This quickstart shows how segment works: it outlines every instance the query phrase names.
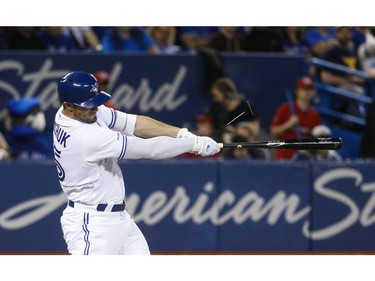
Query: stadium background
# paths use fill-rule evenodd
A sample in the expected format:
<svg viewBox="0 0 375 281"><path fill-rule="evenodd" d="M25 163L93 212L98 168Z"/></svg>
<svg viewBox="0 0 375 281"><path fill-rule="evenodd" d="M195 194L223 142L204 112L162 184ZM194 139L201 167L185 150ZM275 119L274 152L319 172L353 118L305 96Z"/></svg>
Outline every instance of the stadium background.
<svg viewBox="0 0 375 281"><path fill-rule="evenodd" d="M128 161L122 163L131 208L154 253L263 253L370 252L375 250L373 209L375 202L373 198L373 172L374 162L357 159L359 136L347 137L346 132L334 131L335 136L343 137L344 144L340 153L347 159L341 163L294 163L279 161L264 161L250 162L213 160L196 162L192 160L144 161ZM40 97L47 119L46 139L50 141L53 116L58 107L56 88L57 79L69 71L78 70L93 72L99 69L108 71L114 78L111 92L113 101L123 110L137 114L145 114L171 124L182 126L191 124L193 116L202 112L209 102L206 86L206 80L209 70L199 54L158 55L121 53L108 55L98 54L52 54L2 51L0 55L0 124L4 120L6 103L9 99L24 97ZM66 199L61 193L53 161L29 161L3 162L0 166L0 187L3 193L0 199L0 253L66 253L59 223L59 218ZM285 100L285 88L293 89L295 79L306 73L308 65L304 57L295 55L227 54L221 56L226 74L234 80L240 89L258 110L265 138L273 114L277 106ZM199 198L205 202L200 209L196 202ZM224 200L222 209L219 203ZM186 208L181 210L183 202Z"/></svg>

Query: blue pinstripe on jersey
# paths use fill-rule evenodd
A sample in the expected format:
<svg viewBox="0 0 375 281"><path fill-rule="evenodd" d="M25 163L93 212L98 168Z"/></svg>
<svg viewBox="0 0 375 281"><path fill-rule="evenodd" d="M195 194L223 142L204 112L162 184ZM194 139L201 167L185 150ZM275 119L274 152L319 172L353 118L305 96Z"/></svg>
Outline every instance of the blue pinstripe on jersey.
<svg viewBox="0 0 375 281"><path fill-rule="evenodd" d="M122 149L120 155L118 159L122 159L124 156L126 151L127 145L127 140L126 136L122 135L123 139Z"/></svg>
<svg viewBox="0 0 375 281"><path fill-rule="evenodd" d="M112 119L108 127L110 128L114 128L113 127L116 121L117 117L115 110L111 109Z"/></svg>
<svg viewBox="0 0 375 281"><path fill-rule="evenodd" d="M89 213L84 213L83 222L83 223L82 227L85 234L84 235L84 240L86 243L86 245L84 251L84 255L89 255L90 246L89 237L89 232L88 228L89 220Z"/></svg>

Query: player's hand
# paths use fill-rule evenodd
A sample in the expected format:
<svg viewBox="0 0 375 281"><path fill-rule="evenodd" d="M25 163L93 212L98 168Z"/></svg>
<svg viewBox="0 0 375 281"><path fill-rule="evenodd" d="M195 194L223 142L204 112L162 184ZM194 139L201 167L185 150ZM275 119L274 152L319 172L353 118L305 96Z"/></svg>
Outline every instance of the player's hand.
<svg viewBox="0 0 375 281"><path fill-rule="evenodd" d="M195 140L195 144L193 150L191 151L202 156L209 156L217 154L220 150L218 143L216 141L209 137L201 136L196 136Z"/></svg>
<svg viewBox="0 0 375 281"><path fill-rule="evenodd" d="M188 130L187 128L184 128L180 129L177 135L177 138L192 137L197 137L197 136L189 131Z"/></svg>
<svg viewBox="0 0 375 281"><path fill-rule="evenodd" d="M177 138L182 138L186 137L193 138L195 139L195 143L194 147L192 151L193 152L202 156L210 156L216 154L220 151L220 149L216 141L215 142L212 138L206 137L199 137L194 134L190 132L185 128L181 128L183 129L180 129L177 135Z"/></svg>

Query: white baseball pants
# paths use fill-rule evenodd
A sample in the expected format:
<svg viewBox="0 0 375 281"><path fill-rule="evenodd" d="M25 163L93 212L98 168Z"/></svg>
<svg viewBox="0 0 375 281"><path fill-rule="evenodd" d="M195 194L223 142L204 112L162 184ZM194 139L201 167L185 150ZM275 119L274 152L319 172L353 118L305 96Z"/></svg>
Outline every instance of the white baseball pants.
<svg viewBox="0 0 375 281"><path fill-rule="evenodd" d="M67 206L61 218L61 224L64 237L69 253L73 255L150 255L150 251L146 239L134 221L127 212L126 210L119 212L103 212L87 209L78 209Z"/></svg>

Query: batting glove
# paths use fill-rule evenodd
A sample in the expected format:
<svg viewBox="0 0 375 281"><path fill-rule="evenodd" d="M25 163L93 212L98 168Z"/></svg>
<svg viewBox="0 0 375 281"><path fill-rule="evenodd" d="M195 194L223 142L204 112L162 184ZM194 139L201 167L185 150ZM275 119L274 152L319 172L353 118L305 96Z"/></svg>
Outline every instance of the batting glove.
<svg viewBox="0 0 375 281"><path fill-rule="evenodd" d="M209 156L217 154L220 150L218 143L216 141L209 137L201 136L196 136L195 139L195 144L192 151L193 152L202 156Z"/></svg>
<svg viewBox="0 0 375 281"><path fill-rule="evenodd" d="M184 128L180 129L177 135L177 138L192 137L197 137L196 135L190 132L189 132L187 128Z"/></svg>

